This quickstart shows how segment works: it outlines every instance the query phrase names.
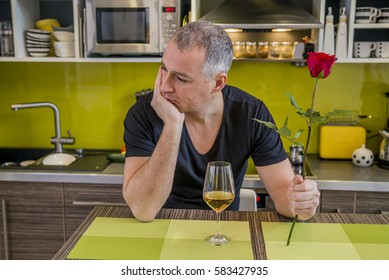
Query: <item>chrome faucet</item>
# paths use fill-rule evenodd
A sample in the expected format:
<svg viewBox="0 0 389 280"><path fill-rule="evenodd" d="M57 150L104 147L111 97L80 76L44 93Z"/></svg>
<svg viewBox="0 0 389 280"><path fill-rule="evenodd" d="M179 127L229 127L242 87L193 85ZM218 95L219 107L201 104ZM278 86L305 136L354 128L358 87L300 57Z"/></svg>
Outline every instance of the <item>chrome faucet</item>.
<svg viewBox="0 0 389 280"><path fill-rule="evenodd" d="M62 153L63 149L62 145L65 144L74 144L75 140L71 135L69 131L68 132L68 137L61 137L60 120L60 113L58 108L55 104L48 102L38 102L34 103L11 104L11 109L15 111L16 111L20 109L35 108L44 107L48 107L52 109L54 113L55 127L55 137L52 137L50 142L55 145L55 151L58 153Z"/></svg>

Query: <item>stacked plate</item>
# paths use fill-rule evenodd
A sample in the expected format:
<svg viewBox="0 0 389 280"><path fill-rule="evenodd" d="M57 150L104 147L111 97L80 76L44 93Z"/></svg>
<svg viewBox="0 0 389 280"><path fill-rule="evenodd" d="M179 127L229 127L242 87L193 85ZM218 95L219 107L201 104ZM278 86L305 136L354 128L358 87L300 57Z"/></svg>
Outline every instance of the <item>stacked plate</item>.
<svg viewBox="0 0 389 280"><path fill-rule="evenodd" d="M26 41L26 45L27 51L30 56L37 57L43 57L48 55L50 51L50 46L51 32L49 31L37 29L28 29L25 33Z"/></svg>
<svg viewBox="0 0 389 280"><path fill-rule="evenodd" d="M59 57L74 57L75 55L74 32L64 31L54 31L53 34L56 40L54 43L54 47L55 55Z"/></svg>

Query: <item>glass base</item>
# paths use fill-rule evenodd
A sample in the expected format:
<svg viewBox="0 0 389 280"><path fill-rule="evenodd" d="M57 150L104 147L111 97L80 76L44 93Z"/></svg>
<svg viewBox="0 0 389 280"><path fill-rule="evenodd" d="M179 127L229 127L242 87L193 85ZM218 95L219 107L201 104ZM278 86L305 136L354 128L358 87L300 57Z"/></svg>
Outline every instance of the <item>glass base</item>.
<svg viewBox="0 0 389 280"><path fill-rule="evenodd" d="M224 235L208 235L204 240L209 244L216 246L220 246L225 245L231 242L231 239L228 237Z"/></svg>

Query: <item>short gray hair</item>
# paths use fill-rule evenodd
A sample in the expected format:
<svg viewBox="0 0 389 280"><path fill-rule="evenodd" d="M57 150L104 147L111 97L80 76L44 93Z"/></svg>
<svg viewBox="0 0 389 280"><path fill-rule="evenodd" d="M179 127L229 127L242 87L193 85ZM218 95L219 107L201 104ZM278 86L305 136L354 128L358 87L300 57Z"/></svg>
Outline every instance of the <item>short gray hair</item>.
<svg viewBox="0 0 389 280"><path fill-rule="evenodd" d="M199 21L191 22L179 29L174 36L173 39L181 52L191 50L196 47L198 47L205 50L205 61L203 67L203 72L207 77L212 78L221 72L228 73L229 69L230 69L233 57L233 48L231 40L227 33L219 26L207 21Z"/></svg>

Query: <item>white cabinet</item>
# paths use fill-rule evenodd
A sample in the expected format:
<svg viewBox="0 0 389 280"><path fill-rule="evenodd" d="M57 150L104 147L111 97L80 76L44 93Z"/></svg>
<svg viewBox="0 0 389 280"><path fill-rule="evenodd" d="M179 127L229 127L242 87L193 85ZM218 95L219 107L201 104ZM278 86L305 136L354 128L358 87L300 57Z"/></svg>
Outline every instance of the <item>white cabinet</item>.
<svg viewBox="0 0 389 280"><path fill-rule="evenodd" d="M353 63L389 63L389 58L378 58L374 56L374 52L373 50L371 57L361 58L354 57L354 42L380 42L385 41L389 42L389 23L356 23L356 8L361 7L374 7L380 9L380 8L389 7L389 1L387 0L335 0L327 0L325 6L325 13L328 7L332 7L335 18L335 26L339 21L339 11L341 7L346 7L346 11L348 22L348 35L347 58L338 60L338 62ZM323 13L323 23L325 16Z"/></svg>
<svg viewBox="0 0 389 280"><path fill-rule="evenodd" d="M0 20L8 18L10 13L12 19L13 31L14 50L15 56L13 57L0 57L0 61L62 61L77 60L81 57L80 48L81 44L80 37L81 24L80 19L83 7L83 0L0 0L0 5L4 9L0 14ZM51 18L58 19L62 27L73 25L75 36L75 57L71 58L47 57L29 57L26 50L25 43L25 31L28 29L35 28L34 23L41 19L46 19Z"/></svg>
<svg viewBox="0 0 389 280"><path fill-rule="evenodd" d="M15 55L14 57L0 57L0 61L59 62L159 62L161 58L155 57L109 57L87 58L83 57L82 47L83 43L82 36L83 30L82 17L85 4L85 0L0 0L0 21L8 20L12 20L13 28L13 36ZM334 13L334 23L337 24L339 16L339 9L345 5L347 9L348 27L348 58L338 60L338 62L353 63L389 63L389 58L353 58L353 46L354 41L389 41L389 23L359 24L355 23L355 8L364 6L381 8L389 6L389 0L291 0L310 11L320 22L324 23L328 7L331 6ZM36 21L44 18L54 18L58 19L62 26L66 26L73 25L75 34L75 57L67 58L61 58L53 56L47 57L29 57L26 50L25 43L25 30L33 28ZM192 16L194 20L199 18L210 9L214 7L224 0L191 0L191 6ZM312 30L305 30L295 34L291 40L299 40L306 35L312 38L316 46L316 51L323 51L324 29L314 29ZM190 0L182 0L188 3Z"/></svg>

